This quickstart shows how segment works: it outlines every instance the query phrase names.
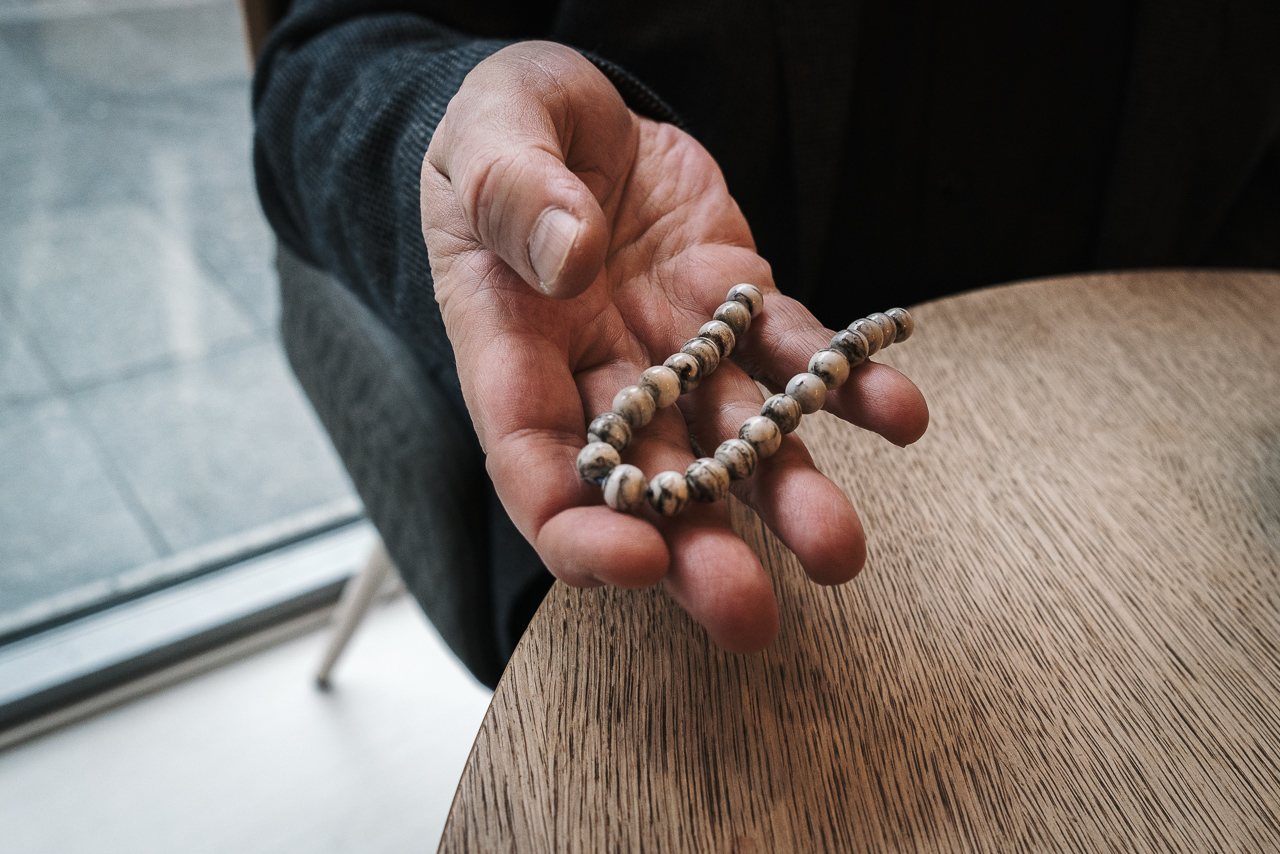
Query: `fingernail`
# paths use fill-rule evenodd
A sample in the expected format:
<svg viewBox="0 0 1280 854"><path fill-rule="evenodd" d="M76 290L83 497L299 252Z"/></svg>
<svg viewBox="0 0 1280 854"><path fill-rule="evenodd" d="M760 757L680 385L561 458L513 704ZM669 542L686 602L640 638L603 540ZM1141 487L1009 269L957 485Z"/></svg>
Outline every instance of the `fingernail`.
<svg viewBox="0 0 1280 854"><path fill-rule="evenodd" d="M581 222L566 211L556 208L549 208L541 214L530 237L528 246L530 262L538 278L541 289L546 292L557 283L581 228Z"/></svg>

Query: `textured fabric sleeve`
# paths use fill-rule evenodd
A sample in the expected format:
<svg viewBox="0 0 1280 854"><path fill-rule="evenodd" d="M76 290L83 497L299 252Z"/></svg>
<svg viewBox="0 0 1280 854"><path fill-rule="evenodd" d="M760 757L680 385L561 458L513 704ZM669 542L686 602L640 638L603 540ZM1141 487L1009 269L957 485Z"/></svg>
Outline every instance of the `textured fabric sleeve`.
<svg viewBox="0 0 1280 854"><path fill-rule="evenodd" d="M356 14L341 0L298 0L266 44L255 80L255 170L263 209L282 242L304 258L336 275L397 330L431 363L453 364L432 290L427 252L420 232L419 179L422 157L449 101L471 68L512 40L467 36L421 15L364 3Z"/></svg>
<svg viewBox="0 0 1280 854"><path fill-rule="evenodd" d="M421 0L296 0L265 46L255 79L255 170L263 209L281 241L303 258L335 275L408 341L430 365L453 367L453 357L433 295L428 256L421 232L419 194L421 161L448 103L472 68L505 45L527 38L551 36L559 0L466 0L456 3ZM673 111L643 84L607 59L583 52L613 81L630 107L655 119L680 123Z"/></svg>

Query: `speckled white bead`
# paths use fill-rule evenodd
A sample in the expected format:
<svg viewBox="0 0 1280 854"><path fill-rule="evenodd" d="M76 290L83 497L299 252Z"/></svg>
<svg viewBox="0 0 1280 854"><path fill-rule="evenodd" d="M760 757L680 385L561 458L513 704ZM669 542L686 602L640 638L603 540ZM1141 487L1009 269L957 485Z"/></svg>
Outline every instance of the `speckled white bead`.
<svg viewBox="0 0 1280 854"><path fill-rule="evenodd" d="M613 469L620 464L620 454L613 446L603 442L593 442L586 445L579 453L577 457L577 469L582 479L591 482L598 483L608 476Z"/></svg>
<svg viewBox="0 0 1280 854"><path fill-rule="evenodd" d="M717 449L714 455L715 459L725 466L733 480L741 480L749 477L754 470L758 459L757 451L750 443L738 438L725 440Z"/></svg>
<svg viewBox="0 0 1280 854"><path fill-rule="evenodd" d="M663 366L654 366L647 369L641 374L638 383L641 387L647 390L654 399L657 407L662 408L669 406L674 403L681 393L681 384L679 375L669 367Z"/></svg>
<svg viewBox="0 0 1280 854"><path fill-rule="evenodd" d="M783 434L790 433L798 427L803 414L799 403L793 398L785 394L778 394L767 399L761 409L761 414L776 423Z"/></svg>
<svg viewBox="0 0 1280 854"><path fill-rule="evenodd" d="M868 315L867 319L880 326L882 333L882 338L880 349L884 349L895 342L897 333L897 325L892 318L882 312L875 312Z"/></svg>
<svg viewBox="0 0 1280 854"><path fill-rule="evenodd" d="M886 315L893 319L897 327L897 333L894 340L896 344L906 341L912 334L914 330L914 320L907 310L899 307L900 308L892 308L885 312Z"/></svg>
<svg viewBox="0 0 1280 854"><path fill-rule="evenodd" d="M648 488L648 501L660 515L669 516L677 514L687 505L689 498L689 491L684 475L674 471L664 471L656 475L650 482Z"/></svg>
<svg viewBox="0 0 1280 854"><path fill-rule="evenodd" d="M829 390L839 387L848 379L850 368L848 361L840 351L833 349L818 350L811 358L808 367L809 373L813 374L821 379Z"/></svg>
<svg viewBox="0 0 1280 854"><path fill-rule="evenodd" d="M763 307L763 293L755 286L747 282L733 286L728 293L727 300L740 302L747 306L753 318L759 316Z"/></svg>
<svg viewBox="0 0 1280 854"><path fill-rule="evenodd" d="M774 421L762 415L749 417L741 426L739 432L739 438L751 444L757 452L758 457L763 458L769 457L779 449L782 439L782 432Z"/></svg>
<svg viewBox="0 0 1280 854"><path fill-rule="evenodd" d="M615 467L605 480L603 485L604 501L613 509L622 512L635 513L643 507L647 499L648 484L642 471L637 467L627 464L622 464Z"/></svg>
<svg viewBox="0 0 1280 854"><path fill-rule="evenodd" d="M720 352L716 343L706 338L696 337L686 342L681 348L680 352L690 355L698 361L702 377L704 378L714 371L720 362Z"/></svg>
<svg viewBox="0 0 1280 854"><path fill-rule="evenodd" d="M798 402L804 414L810 414L819 410L825 402L827 389L822 379L811 373L803 373L797 375L790 380L786 388L786 394Z"/></svg>
<svg viewBox="0 0 1280 854"><path fill-rule="evenodd" d="M846 329L839 331L831 340L829 348L839 350L845 357L851 369L865 362L869 354L869 344L865 336L860 332Z"/></svg>
<svg viewBox="0 0 1280 854"><path fill-rule="evenodd" d="M631 440L631 429L626 419L613 412L607 412L596 417L588 427L588 442L605 442L619 451L624 450Z"/></svg>
<svg viewBox="0 0 1280 854"><path fill-rule="evenodd" d="M708 503L718 501L727 494L731 480L729 472L723 463L713 458L704 458L696 459L686 470L685 476L691 500Z"/></svg>
<svg viewBox="0 0 1280 854"><path fill-rule="evenodd" d="M730 300L720 305L713 314L713 318L727 324L738 338L744 335L750 327L752 318L750 309L740 301Z"/></svg>
<svg viewBox="0 0 1280 854"><path fill-rule="evenodd" d="M681 393L687 393L695 389L700 382L702 375L700 364L693 356L685 353L675 353L664 362L664 366L674 371L679 379Z"/></svg>
<svg viewBox="0 0 1280 854"><path fill-rule="evenodd" d="M710 320L699 329L698 336L713 341L717 346L722 358L728 357L736 342L736 337L728 324L718 320Z"/></svg>
<svg viewBox="0 0 1280 854"><path fill-rule="evenodd" d="M655 414L656 408L656 402L651 394L639 386L628 386L619 391L613 400L612 411L625 419L633 431L648 424Z"/></svg>
<svg viewBox="0 0 1280 854"><path fill-rule="evenodd" d="M883 332L880 325L866 318L862 318L855 321L848 326L848 330L859 332L865 337L868 343L868 357L872 356L882 348Z"/></svg>

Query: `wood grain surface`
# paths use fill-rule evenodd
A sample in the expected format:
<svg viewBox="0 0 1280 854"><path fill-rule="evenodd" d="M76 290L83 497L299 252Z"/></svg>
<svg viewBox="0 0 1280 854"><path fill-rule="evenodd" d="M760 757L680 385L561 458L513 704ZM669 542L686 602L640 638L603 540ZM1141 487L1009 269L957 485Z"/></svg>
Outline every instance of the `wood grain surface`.
<svg viewBox="0 0 1280 854"><path fill-rule="evenodd" d="M933 422L924 440L905 450L821 414L800 428L820 464L858 505L869 535L869 567L854 582L835 589L810 584L788 552L740 508L741 529L772 571L781 610L781 635L763 655L721 653L660 588L642 592L554 588L517 651L496 694L460 783L441 851L694 851L698 852L1035 850L1280 851L1280 275L1160 272L1047 280L980 291L918 307L916 337L883 356L918 382L930 401Z"/></svg>

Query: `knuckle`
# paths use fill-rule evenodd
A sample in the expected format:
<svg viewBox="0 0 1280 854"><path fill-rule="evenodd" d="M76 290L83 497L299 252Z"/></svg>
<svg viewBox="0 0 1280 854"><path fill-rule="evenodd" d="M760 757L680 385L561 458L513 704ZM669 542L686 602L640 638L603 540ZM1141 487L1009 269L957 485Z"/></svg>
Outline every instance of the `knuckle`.
<svg viewBox="0 0 1280 854"><path fill-rule="evenodd" d="M513 158L491 148L485 148L478 151L472 156L455 186L455 191L467 221L479 240L490 248L496 248L492 244L500 229L506 198L510 193L513 177Z"/></svg>

